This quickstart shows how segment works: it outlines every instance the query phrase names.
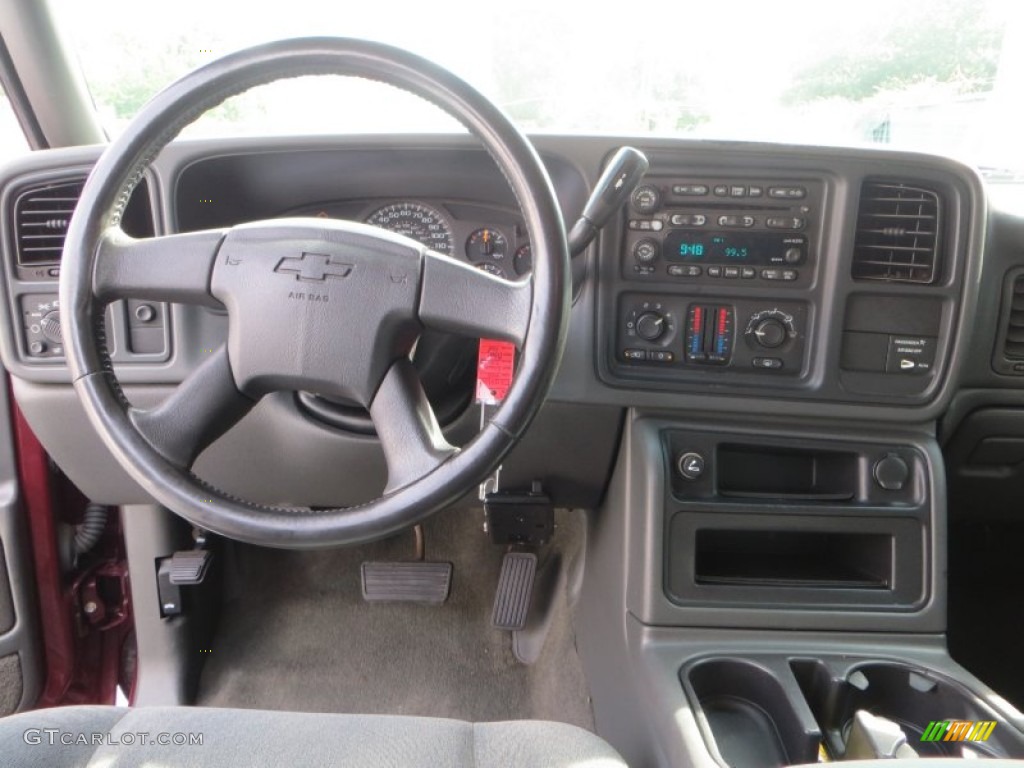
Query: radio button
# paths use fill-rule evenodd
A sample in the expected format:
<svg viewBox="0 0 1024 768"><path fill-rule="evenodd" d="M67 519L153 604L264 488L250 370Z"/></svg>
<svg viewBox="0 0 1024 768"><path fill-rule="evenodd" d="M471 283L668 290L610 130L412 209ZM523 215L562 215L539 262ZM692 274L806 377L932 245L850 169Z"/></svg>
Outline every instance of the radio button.
<svg viewBox="0 0 1024 768"><path fill-rule="evenodd" d="M654 262L660 254L660 244L655 240L648 237L637 242L632 249L632 254L637 264L648 265Z"/></svg>
<svg viewBox="0 0 1024 768"><path fill-rule="evenodd" d="M752 185L748 187L748 197L763 197L763 187L758 185Z"/></svg>
<svg viewBox="0 0 1024 768"><path fill-rule="evenodd" d="M797 247L790 247L785 252L783 258L786 263L791 264L798 264L802 261L803 253L801 249Z"/></svg>
<svg viewBox="0 0 1024 768"><path fill-rule="evenodd" d="M703 272L702 267L695 265L669 265L667 268L667 273L669 276L680 277L699 277Z"/></svg>
<svg viewBox="0 0 1024 768"><path fill-rule="evenodd" d="M713 277L717 278L722 276L722 266L708 266L707 269L707 274L709 277Z"/></svg>
<svg viewBox="0 0 1024 768"><path fill-rule="evenodd" d="M776 186L768 188L768 196L772 198L781 199L803 199L806 195L806 189L798 186Z"/></svg>
<svg viewBox="0 0 1024 768"><path fill-rule="evenodd" d="M747 192L746 187L742 186L730 186L730 197L745 197Z"/></svg>
<svg viewBox="0 0 1024 768"><path fill-rule="evenodd" d="M752 267L741 267L741 277L744 279L754 279L756 276L756 270Z"/></svg>
<svg viewBox="0 0 1024 768"><path fill-rule="evenodd" d="M641 213L650 213L655 211L659 208L661 200L661 195L658 189L651 185L644 185L639 187L632 193L631 200L634 209Z"/></svg>
<svg viewBox="0 0 1024 768"><path fill-rule="evenodd" d="M799 277L799 273L797 270L789 269L783 269L781 279L784 281L796 281Z"/></svg>
<svg viewBox="0 0 1024 768"><path fill-rule="evenodd" d="M729 185L716 185L713 190L715 196L722 197L727 197L729 194Z"/></svg>
<svg viewBox="0 0 1024 768"><path fill-rule="evenodd" d="M708 195L709 189L707 185L699 184L688 184L684 185L674 185L672 188L673 194L680 196L704 196Z"/></svg>
<svg viewBox="0 0 1024 768"><path fill-rule="evenodd" d="M705 226L707 218L704 214L673 214L670 219L671 224L675 226Z"/></svg>
<svg viewBox="0 0 1024 768"><path fill-rule="evenodd" d="M761 269L760 277L765 280L782 280L782 270L773 268Z"/></svg>
<svg viewBox="0 0 1024 768"><path fill-rule="evenodd" d="M718 226L734 228L746 228L753 227L756 223L756 219L754 216L746 215L741 216L737 215L723 215L718 218Z"/></svg>
<svg viewBox="0 0 1024 768"><path fill-rule="evenodd" d="M728 266L724 268L724 277L731 279L738 278L740 274L740 269L737 267Z"/></svg>
<svg viewBox="0 0 1024 768"><path fill-rule="evenodd" d="M661 231L664 226L664 222L657 219L631 219L628 224L629 230L640 231Z"/></svg>
<svg viewBox="0 0 1024 768"><path fill-rule="evenodd" d="M647 351L642 349L634 349L628 348L623 350L622 354L624 359L634 361L643 361L647 359Z"/></svg>
<svg viewBox="0 0 1024 768"><path fill-rule="evenodd" d="M803 229L806 225L806 220L801 217L770 217L766 219L765 223L768 228L776 229L797 230Z"/></svg>

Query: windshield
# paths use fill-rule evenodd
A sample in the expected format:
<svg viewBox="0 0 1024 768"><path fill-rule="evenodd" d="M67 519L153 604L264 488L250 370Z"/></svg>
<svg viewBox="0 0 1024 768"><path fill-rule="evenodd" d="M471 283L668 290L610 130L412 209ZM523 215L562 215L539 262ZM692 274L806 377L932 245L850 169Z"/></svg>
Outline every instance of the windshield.
<svg viewBox="0 0 1024 768"><path fill-rule="evenodd" d="M1008 0L865 0L844 3L803 0L775 3L696 3L656 0L623 8L623 13L528 0L422 3L409 0L356 4L322 0L287 0L278 12L219 0L177 0L156 15L153 4L129 0L52 0L66 35L72 40L106 130L114 135L151 95L188 70L243 46L290 36L331 34L380 40L415 51L454 71L488 95L529 132L613 133L839 145L882 145L948 154L977 165L990 180L1024 183L1024 144L1019 140L1020 94L1024 92L1024 3ZM378 85L340 78L305 78L258 88L205 115L188 131L192 136L451 130L458 127L432 107Z"/></svg>

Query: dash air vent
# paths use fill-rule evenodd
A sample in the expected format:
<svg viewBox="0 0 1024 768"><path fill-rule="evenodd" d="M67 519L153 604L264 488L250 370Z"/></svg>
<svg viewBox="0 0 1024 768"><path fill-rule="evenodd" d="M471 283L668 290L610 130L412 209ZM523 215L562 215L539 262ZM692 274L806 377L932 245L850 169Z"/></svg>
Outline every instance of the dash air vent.
<svg viewBox="0 0 1024 768"><path fill-rule="evenodd" d="M85 178L31 187L21 193L15 202L15 221L18 261L20 265L58 264L62 254L67 228L85 182Z"/></svg>
<svg viewBox="0 0 1024 768"><path fill-rule="evenodd" d="M1008 276L1004 290L1004 301L999 340L995 351L994 368L1001 373L1016 375L1024 375L1024 271L1018 271Z"/></svg>
<svg viewBox="0 0 1024 768"><path fill-rule="evenodd" d="M871 180L862 185L854 250L852 272L854 279L928 284L934 281L938 272L939 237L941 220L941 209L939 197L934 191L901 182Z"/></svg>

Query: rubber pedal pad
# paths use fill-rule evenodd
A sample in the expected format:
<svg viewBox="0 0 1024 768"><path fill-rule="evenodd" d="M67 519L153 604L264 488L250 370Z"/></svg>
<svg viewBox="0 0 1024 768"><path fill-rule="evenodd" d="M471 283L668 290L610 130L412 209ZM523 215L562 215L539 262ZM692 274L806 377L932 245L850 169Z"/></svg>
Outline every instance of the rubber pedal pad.
<svg viewBox="0 0 1024 768"><path fill-rule="evenodd" d="M410 561L412 562L364 562L361 567L362 585L362 597L368 602L414 602L432 604L443 604L449 596L451 584L453 567L451 563Z"/></svg>
<svg viewBox="0 0 1024 768"><path fill-rule="evenodd" d="M532 597L537 567L537 557L534 553L511 552L504 555L492 614L492 624L496 629L515 631L525 628Z"/></svg>

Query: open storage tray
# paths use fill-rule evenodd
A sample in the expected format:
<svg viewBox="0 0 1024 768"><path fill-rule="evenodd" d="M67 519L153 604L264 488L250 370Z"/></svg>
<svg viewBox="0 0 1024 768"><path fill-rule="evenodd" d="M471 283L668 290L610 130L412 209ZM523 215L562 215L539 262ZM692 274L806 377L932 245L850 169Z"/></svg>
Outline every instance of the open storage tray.
<svg viewBox="0 0 1024 768"><path fill-rule="evenodd" d="M837 758L845 753L845 740L855 712L862 709L898 723L907 736L908 744L923 757L983 757L1024 758L1024 736L965 686L942 674L902 662L837 659L796 658L789 663L823 733L829 752ZM932 722L994 721L998 724L985 741L921 741L922 735Z"/></svg>

